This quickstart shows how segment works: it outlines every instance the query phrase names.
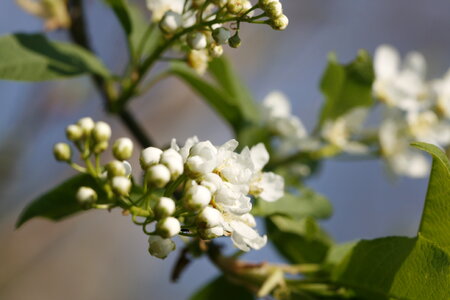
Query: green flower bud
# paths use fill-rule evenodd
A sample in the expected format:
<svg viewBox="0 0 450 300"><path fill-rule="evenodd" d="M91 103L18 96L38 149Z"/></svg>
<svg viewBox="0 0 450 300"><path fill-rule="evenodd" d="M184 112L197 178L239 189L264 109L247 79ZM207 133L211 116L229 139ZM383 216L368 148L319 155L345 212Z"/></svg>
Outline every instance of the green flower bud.
<svg viewBox="0 0 450 300"><path fill-rule="evenodd" d="M53 149L54 156L57 161L60 161L67 162L71 160L72 152L70 146L66 143L56 143Z"/></svg>
<svg viewBox="0 0 450 300"><path fill-rule="evenodd" d="M133 142L128 138L120 138L115 141L115 142L113 146L113 154L115 158L121 161L129 159L132 155L133 149Z"/></svg>
<svg viewBox="0 0 450 300"><path fill-rule="evenodd" d="M234 48L238 48L241 44L241 40L237 31L228 41L228 42L230 46L230 47Z"/></svg>
<svg viewBox="0 0 450 300"><path fill-rule="evenodd" d="M127 196L131 190L132 184L130 179L126 177L122 176L117 176L112 178L111 182L112 190L117 194L121 196Z"/></svg>
<svg viewBox="0 0 450 300"><path fill-rule="evenodd" d="M71 124L73 125L69 125L66 129L66 135L67 139L74 142L80 140L83 136L83 131L79 125Z"/></svg>
<svg viewBox="0 0 450 300"><path fill-rule="evenodd" d="M217 42L216 43L220 45L225 44L226 44L231 36L231 32L228 29L221 27L217 28L212 32L213 39Z"/></svg>
<svg viewBox="0 0 450 300"><path fill-rule="evenodd" d="M242 12L243 8L244 8L243 5L242 0L228 0L227 7L228 12L232 14L237 15Z"/></svg>
<svg viewBox="0 0 450 300"><path fill-rule="evenodd" d="M181 228L180 223L177 218L171 217L167 217L157 222L156 227L156 232L163 238L168 238L172 237L176 235L180 232Z"/></svg>
<svg viewBox="0 0 450 300"><path fill-rule="evenodd" d="M111 127L105 122L100 121L95 124L95 125L92 132L93 138L96 140L94 141L101 142L107 141L110 139L111 135Z"/></svg>
<svg viewBox="0 0 450 300"><path fill-rule="evenodd" d="M94 153L99 154L103 152L107 149L109 145L107 141L103 141L103 142L98 143L94 145L93 151Z"/></svg>
<svg viewBox="0 0 450 300"><path fill-rule="evenodd" d="M115 160L110 162L105 166L105 170L106 168L108 178L111 178L119 176L125 176L127 172L123 163L117 160Z"/></svg>
<svg viewBox="0 0 450 300"><path fill-rule="evenodd" d="M88 208L97 201L97 193L92 188L88 187L80 187L76 195L76 198L79 204L85 208Z"/></svg>
<svg viewBox="0 0 450 300"><path fill-rule="evenodd" d="M259 5L264 11L270 3L275 2L279 2L279 0L261 0L259 1Z"/></svg>
<svg viewBox="0 0 450 300"><path fill-rule="evenodd" d="M279 17L283 14L283 11L282 6L280 2L270 2L265 9L265 11L269 17L269 18L273 19Z"/></svg>
<svg viewBox="0 0 450 300"><path fill-rule="evenodd" d="M84 135L85 136L89 136L94 128L95 124L91 117L86 117L81 119L80 119L77 124L81 128Z"/></svg>
<svg viewBox="0 0 450 300"><path fill-rule="evenodd" d="M289 23L289 21L286 15L282 15L274 19L272 19L271 24L272 28L276 30L285 30L287 27Z"/></svg>

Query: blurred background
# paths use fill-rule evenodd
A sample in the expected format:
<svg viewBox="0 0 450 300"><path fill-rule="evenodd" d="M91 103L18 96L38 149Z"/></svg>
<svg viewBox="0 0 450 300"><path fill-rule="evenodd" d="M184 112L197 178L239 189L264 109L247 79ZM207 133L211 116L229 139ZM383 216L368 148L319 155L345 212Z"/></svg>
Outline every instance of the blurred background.
<svg viewBox="0 0 450 300"><path fill-rule="evenodd" d="M177 255L173 253L165 262L148 255L146 235L118 212L92 211L57 224L44 220L33 220L18 230L13 229L15 221L26 203L73 173L66 165L56 163L51 154L52 144L64 140L64 127L84 116L111 122L115 138L129 134L115 118L105 114L96 93L87 77L69 80L41 83L0 82L0 223L0 299L11 300L34 299L58 300L85 299L187 299L191 293L218 273L206 259L197 260L175 285L169 282L169 274ZM418 0L339 0L284 0L283 5L291 23L285 32L276 32L265 26L244 26L242 37L243 45L237 50L225 50L259 101L274 88L283 91L292 101L295 114L300 116L308 128L313 128L322 101L317 82L325 68L327 52L334 50L342 61L349 61L363 47L371 52L380 44L387 43L399 48L402 53L412 50L423 52L429 64L429 76L442 76L450 65L450 2L443 0L422 1ZM309 181L309 185L330 198L335 208L335 215L323 224L339 242L393 235L414 235L417 230L428 180L394 179L387 177L381 161L364 161L350 162L328 161L319 176ZM132 104L131 108L159 146L168 143L173 136L182 141L193 134L220 144L231 137L231 133L213 111L176 79L168 79ZM98 0L86 0L86 9L95 48L108 66L120 71L126 55L122 33L111 12ZM0 5L0 34L41 31L43 23L20 10L12 0L1 0ZM266 260L281 261L269 244L264 249L246 254L246 259L256 261ZM49 37L62 40L68 39L64 32L52 32Z"/></svg>

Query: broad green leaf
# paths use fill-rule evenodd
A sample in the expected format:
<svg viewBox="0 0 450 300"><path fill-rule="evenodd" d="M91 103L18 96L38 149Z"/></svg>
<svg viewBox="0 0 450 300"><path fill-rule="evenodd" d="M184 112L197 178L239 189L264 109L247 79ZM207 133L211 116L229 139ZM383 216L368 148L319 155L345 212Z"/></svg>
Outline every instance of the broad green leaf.
<svg viewBox="0 0 450 300"><path fill-rule="evenodd" d="M339 284L352 288L364 299L372 299L376 300L389 299L416 300L430 299L437 300L450 300L450 254L438 246L419 236L419 238L391 237L359 242L333 273L333 280Z"/></svg>
<svg viewBox="0 0 450 300"><path fill-rule="evenodd" d="M332 242L328 235L323 231L313 218L305 218L301 220L297 220L291 219L285 216L278 215L267 218L266 221L267 233L270 239L279 252L289 261L296 264L307 263L321 263L326 258L327 252Z"/></svg>
<svg viewBox="0 0 450 300"><path fill-rule="evenodd" d="M220 276L203 287L192 296L189 300L229 300L233 299L246 300L250 300L254 299L253 295L249 291L243 287L234 284L228 281L224 276Z"/></svg>
<svg viewBox="0 0 450 300"><path fill-rule="evenodd" d="M333 120L345 114L355 108L360 107L370 107L373 103L371 86L374 80L374 75L372 63L368 53L365 51L360 51L356 59L348 65L341 65L334 54L330 54L328 64L324 74L321 79L320 88L325 97L325 103L322 109L320 120L321 125L327 120Z"/></svg>
<svg viewBox="0 0 450 300"><path fill-rule="evenodd" d="M350 251L355 247L358 242L356 241L350 241L352 242L348 242L340 244L335 244L330 247L328 253L327 252L326 264L333 266L334 266L341 262L345 256L347 256Z"/></svg>
<svg viewBox="0 0 450 300"><path fill-rule="evenodd" d="M259 216L267 216L279 214L290 216L294 218L311 217L322 219L329 218L332 214L332 207L327 198L317 193L310 189L306 188L302 190L300 195L296 195L287 193L281 198L275 202L258 201L254 207L252 213Z"/></svg>
<svg viewBox="0 0 450 300"><path fill-rule="evenodd" d="M183 63L172 63L170 71L171 73L181 79L193 89L198 94L203 97L206 102L236 130L241 126L242 118L239 109L229 95L224 92L201 77Z"/></svg>
<svg viewBox="0 0 450 300"><path fill-rule="evenodd" d="M225 56L222 56L211 61L209 65L209 71L227 94L234 100L236 105L240 108L242 114L249 122L257 123L260 118L259 110L248 88L239 77L239 76L233 69L231 64Z"/></svg>
<svg viewBox="0 0 450 300"><path fill-rule="evenodd" d="M127 5L126 0L103 0L111 7L119 21L127 36L131 34L132 30L132 26L129 14L127 9Z"/></svg>
<svg viewBox="0 0 450 300"><path fill-rule="evenodd" d="M29 205L25 207L18 219L16 224L16 228L21 226L30 219L37 217L47 218L54 221L57 221L84 210L78 203L76 199L76 194L79 187L84 186L90 187L97 191L98 197L98 202L102 203L106 197L103 191L98 188L94 179L89 175L84 174L73 177L59 185L55 188L44 194L33 201Z"/></svg>
<svg viewBox="0 0 450 300"><path fill-rule="evenodd" d="M433 156L433 161L426 199L419 231L421 236L445 248L450 249L450 166L449 161L444 152L434 145L423 143L413 143L413 146L427 152Z"/></svg>
<svg viewBox="0 0 450 300"><path fill-rule="evenodd" d="M0 37L0 79L10 80L33 81L39 81L60 79L87 74L96 74L103 77L110 77L109 72L97 57L88 51L76 45L72 44L48 40L44 35L38 34L15 34Z"/></svg>

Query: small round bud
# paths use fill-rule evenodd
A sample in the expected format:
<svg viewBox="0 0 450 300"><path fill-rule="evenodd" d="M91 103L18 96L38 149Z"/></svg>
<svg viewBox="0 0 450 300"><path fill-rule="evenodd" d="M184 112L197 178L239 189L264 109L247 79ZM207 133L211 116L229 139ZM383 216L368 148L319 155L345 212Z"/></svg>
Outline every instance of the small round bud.
<svg viewBox="0 0 450 300"><path fill-rule="evenodd" d="M223 220L222 213L218 210L209 206L207 206L198 214L197 219L197 223L199 227L206 228L210 228L218 226L222 224Z"/></svg>
<svg viewBox="0 0 450 300"><path fill-rule="evenodd" d="M166 197L163 197L159 198L154 210L156 218L159 219L167 217L172 215L175 211L176 206L174 201L170 198Z"/></svg>
<svg viewBox="0 0 450 300"><path fill-rule="evenodd" d="M110 162L105 166L105 170L106 168L108 178L112 178L118 176L123 176L127 175L127 171L124 164L120 161L115 160Z"/></svg>
<svg viewBox="0 0 450 300"><path fill-rule="evenodd" d="M168 238L172 237L176 235L180 232L181 228L180 223L177 218L171 217L166 217L157 222L156 227L156 232L163 238Z"/></svg>
<svg viewBox="0 0 450 300"><path fill-rule="evenodd" d="M206 48L207 44L207 40L205 34L204 34L201 32L192 32L194 33L189 34L187 38L187 42L190 48L196 50L200 50Z"/></svg>
<svg viewBox="0 0 450 300"><path fill-rule="evenodd" d="M272 19L271 24L272 28L276 30L285 30L287 27L289 23L289 21L286 15L282 15L274 19Z"/></svg>
<svg viewBox="0 0 450 300"><path fill-rule="evenodd" d="M213 39L215 40L217 44L222 45L222 44L226 44L231 36L231 32L227 29L223 27L219 27L212 32Z"/></svg>
<svg viewBox="0 0 450 300"><path fill-rule="evenodd" d="M133 148L133 142L128 138L120 138L115 141L115 142L113 146L113 154L115 158L122 161L128 159L132 156Z"/></svg>
<svg viewBox="0 0 450 300"><path fill-rule="evenodd" d="M198 230L201 239L208 240L216 238L224 235L224 231L223 227L219 226L211 228L202 228Z"/></svg>
<svg viewBox="0 0 450 300"><path fill-rule="evenodd" d="M166 258L170 252L174 251L176 248L176 244L170 239L164 239L161 237L157 235L153 235L149 237L149 246L148 250L151 255L156 257L162 259Z"/></svg>
<svg viewBox="0 0 450 300"><path fill-rule="evenodd" d="M159 24L161 30L166 33L173 33L177 31L182 25L183 24L183 20L181 15L175 12L171 11L167 11L164 15Z"/></svg>
<svg viewBox="0 0 450 300"><path fill-rule="evenodd" d="M211 193L206 187L199 185L195 183L190 186L187 190L185 197L183 198L185 207L190 210L196 211L201 209L209 204L211 200Z"/></svg>
<svg viewBox="0 0 450 300"><path fill-rule="evenodd" d="M237 31L228 41L228 42L230 46L230 47L234 48L238 48L241 44L241 40L239 35Z"/></svg>
<svg viewBox="0 0 450 300"><path fill-rule="evenodd" d="M279 2L279 0L261 0L259 1L259 5L264 11L268 5L273 2Z"/></svg>
<svg viewBox="0 0 450 300"><path fill-rule="evenodd" d="M212 43L209 48L209 53L211 57L216 58L221 57L223 55L224 51L223 47L214 43Z"/></svg>
<svg viewBox="0 0 450 300"><path fill-rule="evenodd" d="M107 141L102 141L104 142L100 142L94 145L93 152L97 154L99 154L103 152L107 149L109 145Z"/></svg>
<svg viewBox="0 0 450 300"><path fill-rule="evenodd" d="M157 148L153 147L149 147L142 150L140 157L140 163L141 167L145 170L154 165L159 163L163 151Z"/></svg>
<svg viewBox="0 0 450 300"><path fill-rule="evenodd" d="M237 15L242 12L243 8L243 1L241 0L228 0L227 7L228 12L231 14Z"/></svg>
<svg viewBox="0 0 450 300"><path fill-rule="evenodd" d="M206 71L208 67L209 55L208 51L204 50L190 50L187 56L187 61L188 65L198 73L203 75Z"/></svg>
<svg viewBox="0 0 450 300"><path fill-rule="evenodd" d="M76 197L78 203L84 207L88 207L97 201L97 193L92 188L88 187L80 187L77 192Z"/></svg>
<svg viewBox="0 0 450 300"><path fill-rule="evenodd" d="M79 125L71 124L73 125L69 125L66 129L66 136L68 140L72 141L76 141L80 140L83 136L83 131Z"/></svg>
<svg viewBox="0 0 450 300"><path fill-rule="evenodd" d="M173 149L168 149L163 152L161 156L161 164L165 165L169 170L171 174L171 178L174 179L178 178L183 172L184 170L184 164L182 156L175 150Z"/></svg>
<svg viewBox="0 0 450 300"><path fill-rule="evenodd" d="M121 196L127 196L131 190L132 184L130 179L126 177L122 176L117 176L112 178L111 184L113 191L117 194Z"/></svg>
<svg viewBox="0 0 450 300"><path fill-rule="evenodd" d="M280 17L283 13L282 4L279 2L278 2L275 1L270 3L266 6L265 11L268 16L273 19L274 18Z"/></svg>
<svg viewBox="0 0 450 300"><path fill-rule="evenodd" d="M171 179L171 175L169 169L165 166L161 164L158 164L153 166L148 169L146 175L146 179L147 183L153 186L160 188L164 187L170 180Z"/></svg>
<svg viewBox="0 0 450 300"><path fill-rule="evenodd" d="M244 0L243 5L243 9L241 13L243 14L250 10L252 7L252 3L250 1L246 0ZM251 17L254 15L254 11L252 11L248 13L247 12L246 16Z"/></svg>
<svg viewBox="0 0 450 300"><path fill-rule="evenodd" d="M111 135L111 127L105 122L100 121L96 123L93 129L92 134L95 141L100 142L108 141L110 139Z"/></svg>
<svg viewBox="0 0 450 300"><path fill-rule="evenodd" d="M54 145L53 152L54 156L57 161L62 161L67 162L71 160L72 153L71 149L69 145L65 143L58 143Z"/></svg>
<svg viewBox="0 0 450 300"><path fill-rule="evenodd" d="M81 129L83 133L84 136L89 136L91 133L95 125L94 121L89 117L84 117L86 118L81 118L77 123L77 124Z"/></svg>

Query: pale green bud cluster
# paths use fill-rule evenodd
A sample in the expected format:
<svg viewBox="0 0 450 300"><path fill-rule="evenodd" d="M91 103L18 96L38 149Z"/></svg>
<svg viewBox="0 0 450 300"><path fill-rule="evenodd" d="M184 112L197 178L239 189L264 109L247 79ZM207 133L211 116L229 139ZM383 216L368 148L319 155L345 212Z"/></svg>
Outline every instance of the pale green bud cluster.
<svg viewBox="0 0 450 300"><path fill-rule="evenodd" d="M283 14L283 10L281 2L278 0L260 0L259 3L260 6L265 12L270 19L270 24L274 30L282 30L286 29L289 23L287 16Z"/></svg>

